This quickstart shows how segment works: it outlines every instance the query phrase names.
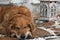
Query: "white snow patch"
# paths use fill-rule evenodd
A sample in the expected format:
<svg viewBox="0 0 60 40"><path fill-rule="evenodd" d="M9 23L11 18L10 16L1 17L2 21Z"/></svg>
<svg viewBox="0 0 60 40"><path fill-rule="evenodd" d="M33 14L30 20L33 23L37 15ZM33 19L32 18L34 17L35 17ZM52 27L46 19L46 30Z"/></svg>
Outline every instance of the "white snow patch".
<svg viewBox="0 0 60 40"><path fill-rule="evenodd" d="M60 24L59 26L60 23L57 21L56 20L54 25L51 25L57 27L55 28L60 28Z"/></svg>
<svg viewBox="0 0 60 40"><path fill-rule="evenodd" d="M40 28L50 33L51 34L56 36L56 35L53 30L49 29L47 29L44 27L37 27Z"/></svg>
<svg viewBox="0 0 60 40"><path fill-rule="evenodd" d="M57 27L55 28L60 28L60 24L59 26L60 22L60 17L53 17L48 20L56 22L54 23L56 24L52 25L53 26Z"/></svg>
<svg viewBox="0 0 60 40"><path fill-rule="evenodd" d="M47 36L49 37L45 37L45 39L50 39L48 38L54 39L52 38L57 38L57 36Z"/></svg>
<svg viewBox="0 0 60 40"><path fill-rule="evenodd" d="M42 38L38 37L40 38L29 39L30 40L44 40L46 39Z"/></svg>

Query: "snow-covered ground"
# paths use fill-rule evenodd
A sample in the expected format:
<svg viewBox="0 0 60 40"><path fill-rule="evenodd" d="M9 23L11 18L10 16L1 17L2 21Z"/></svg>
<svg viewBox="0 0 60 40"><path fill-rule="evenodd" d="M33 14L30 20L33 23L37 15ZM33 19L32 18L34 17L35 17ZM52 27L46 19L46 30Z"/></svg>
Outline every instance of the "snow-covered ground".
<svg viewBox="0 0 60 40"><path fill-rule="evenodd" d="M33 39L29 39L30 40L47 40L43 38L35 38ZM28 39L27 39L27 40L28 40Z"/></svg>
<svg viewBox="0 0 60 40"><path fill-rule="evenodd" d="M40 38L28 39L31 40L50 40L57 39L58 38L54 32L53 30L47 29L44 27L37 27L44 30L50 33L51 34L55 35L54 36L50 36L42 38L38 37Z"/></svg>
<svg viewBox="0 0 60 40"><path fill-rule="evenodd" d="M48 32L52 35L55 35L56 37L56 35L53 30L49 29L44 28L46 27L37 27L44 30Z"/></svg>
<svg viewBox="0 0 60 40"><path fill-rule="evenodd" d="M56 36L55 32L54 34L55 31L48 28L42 27L37 27L44 30L48 32L53 35L55 36L50 36L42 38L38 38L30 39L28 40L60 40L60 37L58 36ZM51 18L50 21L54 21L56 23L52 26L55 26L55 28L60 28L60 24L59 26L60 22L60 18L59 18L53 17L55 18ZM38 21L37 20L37 22L38 22Z"/></svg>
<svg viewBox="0 0 60 40"><path fill-rule="evenodd" d="M58 37L54 38L46 38L48 39L44 38L39 38L29 39L25 39L28 40L60 40L60 38Z"/></svg>
<svg viewBox="0 0 60 40"><path fill-rule="evenodd" d="M60 28L60 17L53 17L48 20L53 21L56 23L52 26L54 26L57 28Z"/></svg>
<svg viewBox="0 0 60 40"><path fill-rule="evenodd" d="M58 37L54 39L49 38L51 39L46 39L49 40L60 40L60 38Z"/></svg>

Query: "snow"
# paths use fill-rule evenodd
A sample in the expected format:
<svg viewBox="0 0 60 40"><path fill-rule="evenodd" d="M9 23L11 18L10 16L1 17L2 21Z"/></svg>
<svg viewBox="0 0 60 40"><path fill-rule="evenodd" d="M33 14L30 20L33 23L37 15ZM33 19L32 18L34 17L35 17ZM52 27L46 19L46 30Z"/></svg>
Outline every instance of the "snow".
<svg viewBox="0 0 60 40"><path fill-rule="evenodd" d="M38 0L32 0L32 3L36 3L34 4L39 3L41 2Z"/></svg>
<svg viewBox="0 0 60 40"><path fill-rule="evenodd" d="M29 39L30 40L44 40L46 39L42 38L38 37L40 38Z"/></svg>
<svg viewBox="0 0 60 40"><path fill-rule="evenodd" d="M11 3L19 3L24 1L22 0L17 0L19 1L15 0L11 0Z"/></svg>
<svg viewBox="0 0 60 40"><path fill-rule="evenodd" d="M57 20L57 17L53 17L48 19L51 21L53 21Z"/></svg>
<svg viewBox="0 0 60 40"><path fill-rule="evenodd" d="M60 24L59 26L60 23L57 21L56 20L54 25L51 25L57 27L55 28L60 28Z"/></svg>
<svg viewBox="0 0 60 40"><path fill-rule="evenodd" d="M52 37L48 38L50 37L40 38L41 37L32 39L26 39L29 40L60 40L60 36L59 36L55 38L53 38L53 35Z"/></svg>
<svg viewBox="0 0 60 40"><path fill-rule="evenodd" d="M47 29L44 27L37 27L40 28L48 32L53 35L56 35L53 30L49 29Z"/></svg>
<svg viewBox="0 0 60 40"><path fill-rule="evenodd" d="M60 17L59 16L57 17L53 17L48 20L53 21L56 23L53 25L51 26L55 26L55 28L60 28L60 24L59 26L60 22Z"/></svg>
<svg viewBox="0 0 60 40"><path fill-rule="evenodd" d="M57 36L47 36L49 37L45 37L45 39L50 39L48 38L54 39L52 38L57 38Z"/></svg>

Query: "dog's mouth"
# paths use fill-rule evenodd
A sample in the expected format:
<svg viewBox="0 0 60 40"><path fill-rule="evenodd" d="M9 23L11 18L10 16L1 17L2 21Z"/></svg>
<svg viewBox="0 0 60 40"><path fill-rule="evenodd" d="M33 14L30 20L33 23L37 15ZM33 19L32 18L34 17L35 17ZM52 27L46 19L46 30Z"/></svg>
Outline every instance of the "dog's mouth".
<svg viewBox="0 0 60 40"><path fill-rule="evenodd" d="M29 34L27 37L23 36L22 36L18 39L21 40L32 39L32 38Z"/></svg>
<svg viewBox="0 0 60 40"><path fill-rule="evenodd" d="M29 34L26 39L33 39Z"/></svg>
<svg viewBox="0 0 60 40"><path fill-rule="evenodd" d="M13 34L12 32L11 37L17 38L16 34L14 32Z"/></svg>
<svg viewBox="0 0 60 40"><path fill-rule="evenodd" d="M24 35L17 35L14 33L11 34L12 37L17 38L20 40L32 39L33 39L30 33L28 32Z"/></svg>
<svg viewBox="0 0 60 40"><path fill-rule="evenodd" d="M24 36L20 36L18 37L15 35L12 37L17 38L20 40L32 39L31 35L26 36L28 37Z"/></svg>

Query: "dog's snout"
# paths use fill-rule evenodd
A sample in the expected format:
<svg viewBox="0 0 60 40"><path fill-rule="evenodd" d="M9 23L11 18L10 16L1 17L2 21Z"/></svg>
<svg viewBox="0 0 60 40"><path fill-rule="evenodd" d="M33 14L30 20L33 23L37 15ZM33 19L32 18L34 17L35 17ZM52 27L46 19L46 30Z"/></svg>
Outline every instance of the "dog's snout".
<svg viewBox="0 0 60 40"><path fill-rule="evenodd" d="M33 39L29 34L26 39Z"/></svg>
<svg viewBox="0 0 60 40"><path fill-rule="evenodd" d="M21 39L25 39L25 35L21 35L20 37Z"/></svg>
<svg viewBox="0 0 60 40"><path fill-rule="evenodd" d="M16 34L14 33L10 35L12 36L11 37L17 38Z"/></svg>
<svg viewBox="0 0 60 40"><path fill-rule="evenodd" d="M12 37L17 38L17 36L15 35Z"/></svg>

